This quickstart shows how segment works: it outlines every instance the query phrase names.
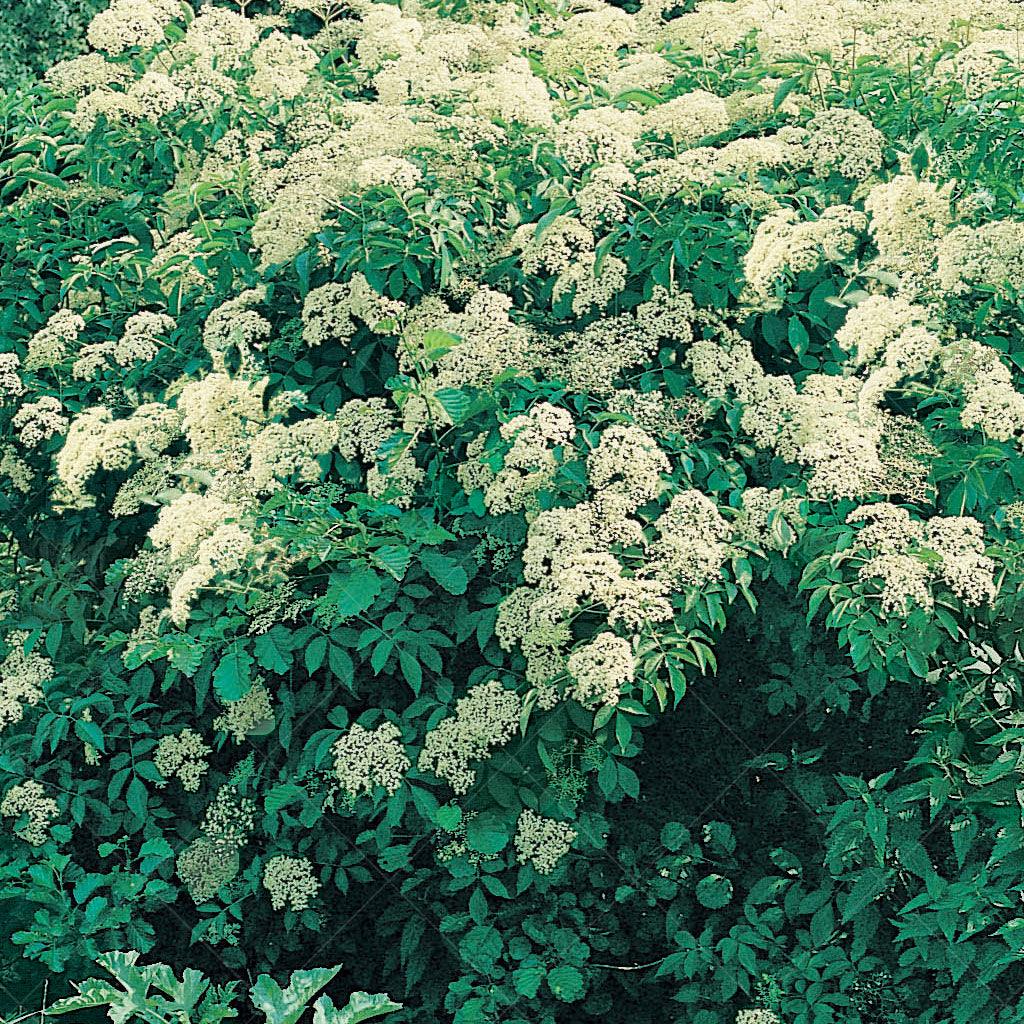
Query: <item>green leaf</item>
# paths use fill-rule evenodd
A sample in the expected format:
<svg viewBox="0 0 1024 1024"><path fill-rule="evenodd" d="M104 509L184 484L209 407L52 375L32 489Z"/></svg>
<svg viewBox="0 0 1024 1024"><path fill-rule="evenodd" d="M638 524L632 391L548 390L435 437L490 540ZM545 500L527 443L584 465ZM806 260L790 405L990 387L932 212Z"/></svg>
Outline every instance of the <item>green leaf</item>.
<svg viewBox="0 0 1024 1024"><path fill-rule="evenodd" d="M26 181L46 186L62 192L67 190L69 186L68 182L51 173L37 169L26 169L18 172L16 179L20 181Z"/></svg>
<svg viewBox="0 0 1024 1024"><path fill-rule="evenodd" d="M472 968L488 975L503 951L503 943L500 933L492 926L478 925L469 931L461 941L459 947L460 954Z"/></svg>
<svg viewBox="0 0 1024 1024"><path fill-rule="evenodd" d="M282 783L271 788L264 798L264 809L268 814L275 813L291 803L306 799L306 791L296 784L290 783Z"/></svg>
<svg viewBox="0 0 1024 1024"><path fill-rule="evenodd" d="M660 840L662 845L671 852L676 852L691 841L690 833L684 825L676 822L669 822L661 829Z"/></svg>
<svg viewBox="0 0 1024 1024"><path fill-rule="evenodd" d="M585 984L583 976L578 969L567 964L556 967L548 972L546 980L549 988L555 997L564 1002L574 1002L583 997L585 990Z"/></svg>
<svg viewBox="0 0 1024 1024"><path fill-rule="evenodd" d="M144 784L138 777L134 777L128 787L126 794L126 802L128 807L137 818L144 819L147 815L148 793Z"/></svg>
<svg viewBox="0 0 1024 1024"><path fill-rule="evenodd" d="M423 675L421 666L416 658L404 651L400 651L399 656L399 662L403 676L410 687L416 695L419 695L422 684Z"/></svg>
<svg viewBox="0 0 1024 1024"><path fill-rule="evenodd" d="M547 974L543 964L524 965L513 972L513 983L515 990L519 995L532 999L536 996L542 982Z"/></svg>
<svg viewBox="0 0 1024 1024"><path fill-rule="evenodd" d="M223 701L228 702L237 701L247 694L251 688L252 682L251 678L252 658L238 643L233 643L227 650L219 662L213 674L213 682L214 690Z"/></svg>
<svg viewBox="0 0 1024 1024"><path fill-rule="evenodd" d="M358 991L351 994L346 1006L339 1008L335 1007L330 997L324 996L318 999L314 1006L313 1024L358 1024L402 1009L404 1004L392 1001L386 994L374 994Z"/></svg>
<svg viewBox="0 0 1024 1024"><path fill-rule="evenodd" d="M461 424L467 416L472 405L472 397L462 389L454 388L441 388L435 392L435 397L456 426Z"/></svg>
<svg viewBox="0 0 1024 1024"><path fill-rule="evenodd" d="M338 967L293 971L288 988L282 989L276 981L267 975L260 975L250 990L253 1005L265 1015L266 1024L296 1024L313 996L338 974L342 967Z"/></svg>
<svg viewBox="0 0 1024 1024"><path fill-rule="evenodd" d="M385 570L397 580L402 580L411 560L411 551L407 545L385 545L374 550L371 555L375 563Z"/></svg>
<svg viewBox="0 0 1024 1024"><path fill-rule="evenodd" d="M870 904L873 900L887 889L889 881L889 872L882 868L871 868L866 870L855 882L845 900L841 921L845 924L855 917Z"/></svg>
<svg viewBox="0 0 1024 1024"><path fill-rule="evenodd" d="M733 886L729 879L717 874L711 874L702 879L695 887L695 894L700 904L709 909L719 909L727 905L732 900Z"/></svg>
<svg viewBox="0 0 1024 1024"><path fill-rule="evenodd" d="M799 76L782 81L776 89L773 98L773 109L778 110L782 105L790 94L797 88L800 83Z"/></svg>
<svg viewBox="0 0 1024 1024"><path fill-rule="evenodd" d="M790 345L799 358L807 353L810 345L810 339L807 331L800 319L796 316L789 318L788 327L788 338Z"/></svg>
<svg viewBox="0 0 1024 1024"><path fill-rule="evenodd" d="M347 687L351 687L354 677L354 665L351 657L344 648L332 643L328 651L328 661L331 672Z"/></svg>
<svg viewBox="0 0 1024 1024"><path fill-rule="evenodd" d="M447 804L439 807L434 815L434 819L439 828L445 831L452 832L461 823L463 816L461 808L455 804Z"/></svg>
<svg viewBox="0 0 1024 1024"><path fill-rule="evenodd" d="M625 103L637 103L645 107L651 107L659 105L663 102L662 98L657 94L648 90L637 88L626 90L617 94L612 101L614 104Z"/></svg>
<svg viewBox="0 0 1024 1024"><path fill-rule="evenodd" d="M488 906L486 897L480 889L475 889L469 900L469 909L470 915L475 923L480 924L484 922L488 915Z"/></svg>
<svg viewBox="0 0 1024 1024"><path fill-rule="evenodd" d="M369 609L381 591L382 584L379 576L370 566L358 564L332 574L328 594L329 599L336 604L340 616L344 618L356 615Z"/></svg>
<svg viewBox="0 0 1024 1024"><path fill-rule="evenodd" d="M88 979L75 985L80 991L75 995L61 999L46 1008L46 1015L60 1015L80 1010L103 1006L110 1006L121 1002L125 993L106 981L95 979Z"/></svg>
<svg viewBox="0 0 1024 1024"><path fill-rule="evenodd" d="M313 638L309 643L304 654L304 662L306 670L309 675L313 675L322 665L327 652L327 645L328 641L326 636L321 634Z"/></svg>
<svg viewBox="0 0 1024 1024"><path fill-rule="evenodd" d="M141 869L144 873L149 873L158 865L174 856L174 852L169 842L161 837L155 837L143 843L140 849Z"/></svg>
<svg viewBox="0 0 1024 1024"><path fill-rule="evenodd" d="M292 660L291 650L287 642L290 637L288 630L279 625L264 633L258 634L254 641L253 649L256 660L261 667L276 674L284 674L290 669Z"/></svg>
<svg viewBox="0 0 1024 1024"><path fill-rule="evenodd" d="M465 570L451 557L430 551L423 551L420 556L421 563L426 571L440 586L453 595L460 595L466 592L468 585L468 576Z"/></svg>
<svg viewBox="0 0 1024 1024"><path fill-rule="evenodd" d="M436 360L460 344L461 340L459 336L437 329L432 329L424 332L420 339L420 346L429 359Z"/></svg>
<svg viewBox="0 0 1024 1024"><path fill-rule="evenodd" d="M497 854L506 847L510 839L510 826L506 819L491 811L484 811L470 818L467 824L466 837L468 846L476 852L487 855Z"/></svg>
<svg viewBox="0 0 1024 1024"><path fill-rule="evenodd" d="M94 722L77 719L75 722L75 731L79 738L101 752L105 752L104 738L100 727Z"/></svg>

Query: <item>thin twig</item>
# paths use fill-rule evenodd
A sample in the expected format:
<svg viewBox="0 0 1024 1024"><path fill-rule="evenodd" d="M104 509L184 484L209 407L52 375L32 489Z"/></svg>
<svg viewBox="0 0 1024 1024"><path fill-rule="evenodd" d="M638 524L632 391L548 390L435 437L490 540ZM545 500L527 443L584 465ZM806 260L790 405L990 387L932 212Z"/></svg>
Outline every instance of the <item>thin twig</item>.
<svg viewBox="0 0 1024 1024"><path fill-rule="evenodd" d="M591 964L592 967L625 971L631 971L642 970L660 964L667 959L667 955L657 960L648 963L629 966L630 965Z"/></svg>

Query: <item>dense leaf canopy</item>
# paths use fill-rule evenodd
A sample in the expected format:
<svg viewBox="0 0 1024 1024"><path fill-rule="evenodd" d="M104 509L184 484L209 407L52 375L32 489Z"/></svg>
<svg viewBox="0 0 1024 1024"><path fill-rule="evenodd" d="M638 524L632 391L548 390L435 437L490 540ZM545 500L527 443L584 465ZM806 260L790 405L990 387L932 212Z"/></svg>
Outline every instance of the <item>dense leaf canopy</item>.
<svg viewBox="0 0 1024 1024"><path fill-rule="evenodd" d="M1007 0L748 0L671 3L313 0L192 5L174 0L114 0L87 28L89 48L5 100L0 182L0 741L0 885L12 977L83 987L64 1007L120 1006L121 1019L224 1020L237 988L270 1020L295 1021L316 996L315 1024L369 1020L495 1024L670 1021L685 1024L1009 1024L1024 1019L1024 771L1021 665L1024 444L1024 249L1020 5Z"/></svg>

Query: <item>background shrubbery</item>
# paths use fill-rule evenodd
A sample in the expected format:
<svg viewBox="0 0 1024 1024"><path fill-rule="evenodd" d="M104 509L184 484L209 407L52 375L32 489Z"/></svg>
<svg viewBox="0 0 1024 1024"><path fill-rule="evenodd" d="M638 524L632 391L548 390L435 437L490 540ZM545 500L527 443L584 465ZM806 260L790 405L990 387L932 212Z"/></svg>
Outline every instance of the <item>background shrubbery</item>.
<svg viewBox="0 0 1024 1024"><path fill-rule="evenodd" d="M0 529L0 878L9 1007L65 995L90 977L77 1004L213 1023L246 998L270 1020L353 1024L365 989L394 1022L674 1022L690 1024L1010 1024L1024 1018L1020 607L1024 398L1016 389L1022 359L1021 68L1014 3L936 0L622 5L290 3L192 6L171 0L117 0L89 28L90 54L61 62L5 99L0 185Z"/></svg>
<svg viewBox="0 0 1024 1024"><path fill-rule="evenodd" d="M84 52L86 48L85 31L92 17L107 5L107 0L10 0L0 12L0 81L5 89L28 85L57 61Z"/></svg>

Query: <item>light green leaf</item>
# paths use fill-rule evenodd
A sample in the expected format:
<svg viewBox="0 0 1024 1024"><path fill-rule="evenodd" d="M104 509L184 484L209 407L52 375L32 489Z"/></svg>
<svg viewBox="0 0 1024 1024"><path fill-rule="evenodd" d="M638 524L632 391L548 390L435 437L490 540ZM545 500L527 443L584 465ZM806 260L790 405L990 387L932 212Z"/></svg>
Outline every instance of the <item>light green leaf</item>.
<svg viewBox="0 0 1024 1024"><path fill-rule="evenodd" d="M328 598L335 603L342 618L353 616L369 609L381 591L381 578L370 566L357 564L332 574L328 592Z"/></svg>
<svg viewBox="0 0 1024 1024"><path fill-rule="evenodd" d="M251 679L252 657L236 643L231 645L219 662L213 674L213 682L214 690L223 701L230 702L240 700L251 688Z"/></svg>
<svg viewBox="0 0 1024 1024"><path fill-rule="evenodd" d="M423 551L420 556L421 563L429 575L448 592L454 595L460 595L466 592L468 585L468 577L466 571L451 557L432 551Z"/></svg>
<svg viewBox="0 0 1024 1024"><path fill-rule="evenodd" d="M726 877L716 874L712 874L699 881L695 888L696 896L701 905L709 909L719 909L727 905L732 900L733 888L732 883Z"/></svg>
<svg viewBox="0 0 1024 1024"><path fill-rule="evenodd" d="M583 997L585 990L585 981L579 970L571 965L564 964L549 971L546 979L548 987L556 998L564 1002L574 1002Z"/></svg>
<svg viewBox="0 0 1024 1024"><path fill-rule="evenodd" d="M352 993L346 1006L339 1008L335 1007L331 998L326 996L319 998L314 1006L313 1024L358 1024L396 1011L402 1008L403 1004L394 1001L384 994L373 994L360 991Z"/></svg>
<svg viewBox="0 0 1024 1024"><path fill-rule="evenodd" d="M331 968L317 968L293 972L288 986L285 990L272 978L267 975L260 975L250 990L253 1005L265 1015L266 1024L296 1024L313 996L338 974L341 965Z"/></svg>

